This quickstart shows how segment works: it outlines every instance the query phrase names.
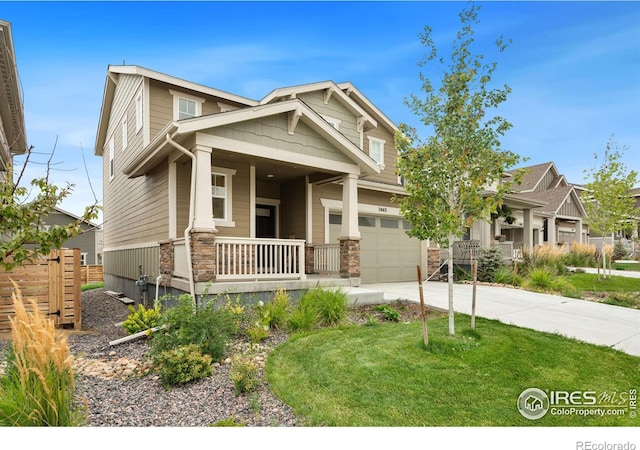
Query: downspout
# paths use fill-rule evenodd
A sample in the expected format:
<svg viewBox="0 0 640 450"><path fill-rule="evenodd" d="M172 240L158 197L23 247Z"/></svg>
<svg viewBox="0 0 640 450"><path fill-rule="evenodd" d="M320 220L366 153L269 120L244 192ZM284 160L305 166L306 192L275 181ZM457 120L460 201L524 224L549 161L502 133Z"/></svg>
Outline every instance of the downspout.
<svg viewBox="0 0 640 450"><path fill-rule="evenodd" d="M184 232L189 272L189 284L190 294L193 300L196 301L195 292L195 287L193 274L191 248L190 241L190 234L193 228L195 209L196 170L196 158L194 154L173 140L172 139L169 133L166 134L165 142L168 143L176 149L190 158L192 162L192 167L190 191L189 218L188 225Z"/></svg>

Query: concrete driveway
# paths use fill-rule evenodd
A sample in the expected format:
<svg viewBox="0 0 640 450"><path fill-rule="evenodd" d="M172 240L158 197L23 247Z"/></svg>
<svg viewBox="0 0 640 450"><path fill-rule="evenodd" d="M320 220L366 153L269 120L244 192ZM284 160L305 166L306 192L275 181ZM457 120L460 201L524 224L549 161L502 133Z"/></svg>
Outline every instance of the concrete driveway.
<svg viewBox="0 0 640 450"><path fill-rule="evenodd" d="M552 295L542 294L512 288L477 285L476 316L485 318L498 320L503 323L558 334L594 344L611 347L635 356L640 356L640 310L609 305ZM363 284L360 288L383 292L385 302L401 299L419 302L419 288L417 282ZM426 304L435 308L448 310L448 284L444 282L425 282L422 287ZM454 308L456 312L471 314L472 285L454 283Z"/></svg>

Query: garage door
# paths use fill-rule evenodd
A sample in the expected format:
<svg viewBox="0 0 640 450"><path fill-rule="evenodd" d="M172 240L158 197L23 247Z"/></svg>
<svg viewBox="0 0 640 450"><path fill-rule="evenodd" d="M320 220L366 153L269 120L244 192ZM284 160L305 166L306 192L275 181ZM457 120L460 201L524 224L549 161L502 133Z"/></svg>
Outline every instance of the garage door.
<svg viewBox="0 0 640 450"><path fill-rule="evenodd" d="M369 216L360 215L359 220L359 228L361 236L361 277L363 283L407 281L417 280L416 266L421 263L421 246L419 240L408 236L405 231L408 224L400 218ZM331 214L330 219L330 238L333 243L340 237L341 228L341 214Z"/></svg>

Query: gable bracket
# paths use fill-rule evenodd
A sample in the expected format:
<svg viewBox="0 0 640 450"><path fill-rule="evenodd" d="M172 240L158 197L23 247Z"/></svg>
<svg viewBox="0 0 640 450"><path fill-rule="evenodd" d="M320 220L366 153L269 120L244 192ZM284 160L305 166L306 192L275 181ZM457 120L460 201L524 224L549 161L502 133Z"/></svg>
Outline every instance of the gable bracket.
<svg viewBox="0 0 640 450"><path fill-rule="evenodd" d="M288 130L288 134L293 135L298 123L300 118L302 115L302 111L300 108L296 108L294 111L290 111L288 114L289 118Z"/></svg>
<svg viewBox="0 0 640 450"><path fill-rule="evenodd" d="M324 104L328 104L329 101L334 91L334 87L332 86L324 90Z"/></svg>
<svg viewBox="0 0 640 450"><path fill-rule="evenodd" d="M364 128L364 125L366 120L364 116L359 116L357 119L357 131L359 132L363 132Z"/></svg>

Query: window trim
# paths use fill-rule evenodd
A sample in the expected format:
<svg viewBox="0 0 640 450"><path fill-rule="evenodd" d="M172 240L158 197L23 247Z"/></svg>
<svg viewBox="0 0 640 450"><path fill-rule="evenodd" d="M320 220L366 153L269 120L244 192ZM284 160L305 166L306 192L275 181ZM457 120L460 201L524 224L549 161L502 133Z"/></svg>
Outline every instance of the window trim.
<svg viewBox="0 0 640 450"><path fill-rule="evenodd" d="M143 93L141 90L137 95L135 100L136 120L136 133L143 129Z"/></svg>
<svg viewBox="0 0 640 450"><path fill-rule="evenodd" d="M122 136L122 151L123 151L127 148L128 144L128 119L126 113L121 122Z"/></svg>
<svg viewBox="0 0 640 450"><path fill-rule="evenodd" d="M227 227L236 227L232 217L233 203L233 177L237 171L233 169L211 166L211 175L225 176L225 194L224 219L213 218L216 226ZM213 200L213 188L211 194L212 202ZM218 199L222 197L214 197Z"/></svg>
<svg viewBox="0 0 640 450"><path fill-rule="evenodd" d="M378 165L381 169L385 169L384 158L384 148L386 141L382 139L374 137L368 136L369 145L369 149L368 154ZM371 146L372 142L375 142L380 144L380 161L378 161L372 156L371 155Z"/></svg>
<svg viewBox="0 0 640 450"><path fill-rule="evenodd" d="M112 135L109 141L109 177L110 181L114 179L115 177L115 159L114 161L115 153L115 146L114 139L113 135Z"/></svg>
<svg viewBox="0 0 640 450"><path fill-rule="evenodd" d="M340 128L341 120L336 118L324 115L320 116L330 125L337 130L341 129Z"/></svg>
<svg viewBox="0 0 640 450"><path fill-rule="evenodd" d="M170 89L169 91L173 98L173 120L177 121L180 120L184 120L195 117L198 117L202 115L203 105L205 99ZM195 115L192 117L184 118L180 119L179 102L180 98L181 99L195 103Z"/></svg>

